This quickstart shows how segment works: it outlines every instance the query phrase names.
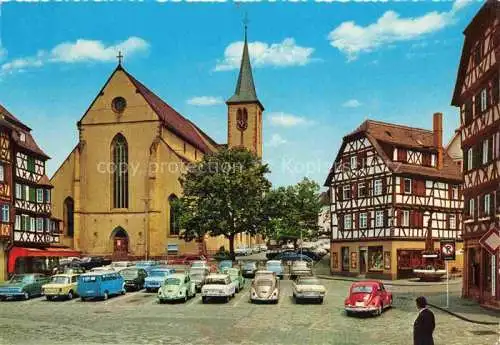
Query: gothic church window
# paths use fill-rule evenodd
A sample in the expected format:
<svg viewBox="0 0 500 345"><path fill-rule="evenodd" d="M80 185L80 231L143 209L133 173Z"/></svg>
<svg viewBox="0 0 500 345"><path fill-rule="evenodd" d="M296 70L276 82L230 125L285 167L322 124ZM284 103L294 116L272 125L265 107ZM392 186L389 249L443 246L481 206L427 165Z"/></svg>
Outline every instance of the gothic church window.
<svg viewBox="0 0 500 345"><path fill-rule="evenodd" d="M111 149L113 166L112 173L112 202L113 208L128 208L128 148L126 140L124 136L118 133L112 141Z"/></svg>

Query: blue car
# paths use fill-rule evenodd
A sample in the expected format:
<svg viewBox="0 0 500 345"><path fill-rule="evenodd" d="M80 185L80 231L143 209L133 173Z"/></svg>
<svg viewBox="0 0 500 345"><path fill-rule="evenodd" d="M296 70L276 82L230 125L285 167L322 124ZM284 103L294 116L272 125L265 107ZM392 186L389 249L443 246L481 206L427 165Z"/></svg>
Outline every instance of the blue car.
<svg viewBox="0 0 500 345"><path fill-rule="evenodd" d="M224 272L222 271L226 268L231 268L233 267L233 263L232 260L223 260L219 262L218 267L219 272Z"/></svg>
<svg viewBox="0 0 500 345"><path fill-rule="evenodd" d="M151 270L157 268L158 265L159 267L159 262L155 261L139 261L141 262L137 262L135 266L137 268L141 268L143 269L149 274Z"/></svg>
<svg viewBox="0 0 500 345"><path fill-rule="evenodd" d="M118 272L110 271L101 271L97 272L91 272L80 275L78 279L78 283L77 292L83 302L87 299L100 298L106 300L113 295L122 295L126 293L124 279Z"/></svg>
<svg viewBox="0 0 500 345"><path fill-rule="evenodd" d="M266 270L269 271L276 273L276 276L281 279L283 279L284 275L284 268L281 261L279 260L270 260L266 262Z"/></svg>
<svg viewBox="0 0 500 345"><path fill-rule="evenodd" d="M159 290L158 289L164 281L166 277L176 272L176 270L172 268L155 268L150 271L148 276L145 279L144 287L145 287L148 292Z"/></svg>
<svg viewBox="0 0 500 345"><path fill-rule="evenodd" d="M298 261L303 261L311 263L313 262L313 259L306 255L294 252L283 252L274 257L274 260L289 261L289 262Z"/></svg>

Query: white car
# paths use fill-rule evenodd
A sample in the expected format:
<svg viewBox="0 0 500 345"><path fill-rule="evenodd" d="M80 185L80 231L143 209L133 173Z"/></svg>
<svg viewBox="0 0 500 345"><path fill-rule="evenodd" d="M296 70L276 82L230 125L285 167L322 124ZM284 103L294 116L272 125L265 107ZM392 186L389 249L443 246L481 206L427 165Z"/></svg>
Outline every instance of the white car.
<svg viewBox="0 0 500 345"><path fill-rule="evenodd" d="M280 294L280 282L275 272L269 271L257 271L251 285L250 292L250 301L251 303L259 301L265 302L278 303L279 298Z"/></svg>
<svg viewBox="0 0 500 345"><path fill-rule="evenodd" d="M202 302L205 303L210 299L216 299L214 298L222 299L226 302L228 302L230 298L235 296L236 290L235 283L231 282L231 280L228 274L211 274L207 276L207 277L203 286L201 290L202 296Z"/></svg>
<svg viewBox="0 0 500 345"><path fill-rule="evenodd" d="M203 269L210 270L210 267L207 261L203 260L195 260L197 261L193 261L190 266L190 269Z"/></svg>
<svg viewBox="0 0 500 345"><path fill-rule="evenodd" d="M244 246L238 246L234 251L237 256L244 256L253 254L252 248Z"/></svg>
<svg viewBox="0 0 500 345"><path fill-rule="evenodd" d="M326 289L319 279L315 277L311 276L304 276L298 278L293 284L293 296L296 302L307 300L307 301L314 300L319 301L317 302L322 303L326 293Z"/></svg>

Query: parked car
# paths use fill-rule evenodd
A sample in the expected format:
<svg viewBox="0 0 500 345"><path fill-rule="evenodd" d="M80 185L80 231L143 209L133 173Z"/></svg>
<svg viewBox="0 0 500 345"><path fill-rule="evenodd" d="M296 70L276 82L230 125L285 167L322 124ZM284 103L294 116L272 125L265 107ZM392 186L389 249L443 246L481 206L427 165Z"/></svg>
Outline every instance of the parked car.
<svg viewBox="0 0 500 345"><path fill-rule="evenodd" d="M356 313L372 313L380 316L383 310L392 306L393 300L392 293L386 290L382 282L368 280L353 283L350 288L349 295L344 301L346 314L349 316Z"/></svg>
<svg viewBox="0 0 500 345"><path fill-rule="evenodd" d="M114 272L116 271L109 266L101 266L99 267L95 267L89 270L91 271L88 272L110 272L110 271Z"/></svg>
<svg viewBox="0 0 500 345"><path fill-rule="evenodd" d="M279 298L280 294L280 286L279 279L276 273L271 271L257 271L251 285L250 292L250 302L263 301L275 303L278 303Z"/></svg>
<svg viewBox="0 0 500 345"><path fill-rule="evenodd" d="M241 270L238 268L225 268L222 273L227 274L228 274L232 282L235 286L235 289L236 293L237 293L244 288L245 283L245 279L242 275Z"/></svg>
<svg viewBox="0 0 500 345"><path fill-rule="evenodd" d="M224 269L233 267L233 261L231 260L223 260L219 262L218 266L218 270L219 272L223 272Z"/></svg>
<svg viewBox="0 0 500 345"><path fill-rule="evenodd" d="M235 255L240 256L245 256L250 255L253 253L251 248L246 246L238 246L234 251Z"/></svg>
<svg viewBox="0 0 500 345"><path fill-rule="evenodd" d="M133 262L129 261L114 261L108 266L112 269L118 272L119 271L122 269L129 267L131 267L135 265Z"/></svg>
<svg viewBox="0 0 500 345"><path fill-rule="evenodd" d="M294 282L292 286L293 296L296 302L307 300L315 300L322 304L326 291L326 289L319 279L315 277L311 276L299 276Z"/></svg>
<svg viewBox="0 0 500 345"><path fill-rule="evenodd" d="M274 260L280 260L284 262L302 261L311 262L312 264L313 260L311 258L306 255L294 252L283 252L275 256Z"/></svg>
<svg viewBox="0 0 500 345"><path fill-rule="evenodd" d="M53 270L53 274L80 274L85 273L85 269L82 267L74 265L68 264L70 265L62 265L58 266Z"/></svg>
<svg viewBox="0 0 500 345"><path fill-rule="evenodd" d="M242 267L242 273L243 277L246 277L253 278L257 269L257 262L253 261L247 261L249 262L245 262Z"/></svg>
<svg viewBox="0 0 500 345"><path fill-rule="evenodd" d="M196 289L195 285L191 280L189 275L184 273L174 273L174 274L167 276L162 286L158 290L158 299L159 303L164 303L168 301L181 300L185 302L191 297L195 297L196 293Z"/></svg>
<svg viewBox="0 0 500 345"><path fill-rule="evenodd" d="M195 260L197 261L192 261L190 265L190 269L198 268L202 269L206 269L210 270L211 268L207 261L205 260Z"/></svg>
<svg viewBox="0 0 500 345"><path fill-rule="evenodd" d="M161 284L164 282L166 277L171 275L177 271L173 268L159 267L151 270L147 277L145 279L144 284L144 288L145 286L147 292L156 291L160 288Z"/></svg>
<svg viewBox="0 0 500 345"><path fill-rule="evenodd" d="M145 284L145 278L149 275L143 268L131 267L119 270L119 274L123 277L125 285L125 289L128 291L133 290L137 291L143 289Z"/></svg>
<svg viewBox="0 0 500 345"><path fill-rule="evenodd" d="M79 264L82 267L87 271L92 269L92 268L104 266L112 264L110 259L106 259L102 257L85 257L83 258L82 258Z"/></svg>
<svg viewBox="0 0 500 345"><path fill-rule="evenodd" d="M0 300L4 300L10 298L22 298L26 300L30 299L31 297L38 296L42 296L42 285L48 283L50 279L48 276L41 274L16 274L8 281L4 283L0 284Z"/></svg>
<svg viewBox="0 0 500 345"><path fill-rule="evenodd" d="M274 272L279 279L283 279L284 275L284 268L282 262L279 260L270 260L266 262L266 270L269 271Z"/></svg>
<svg viewBox="0 0 500 345"><path fill-rule="evenodd" d="M56 298L65 298L70 300L77 295L78 278L80 274L59 274L52 276L50 281L42 286L42 293L46 298L48 300L52 300Z"/></svg>
<svg viewBox="0 0 500 345"><path fill-rule="evenodd" d="M77 292L82 301L93 298L101 298L106 301L110 296L115 295L124 294L126 293L124 281L123 277L119 273L112 271L104 271L100 272L91 272L80 275L78 281Z"/></svg>
<svg viewBox="0 0 500 345"><path fill-rule="evenodd" d="M309 249L300 249L295 252L298 254L306 255L307 256L314 261L320 261L323 255L319 255L319 254Z"/></svg>
<svg viewBox="0 0 500 345"><path fill-rule="evenodd" d="M294 261L290 269L290 279L294 280L298 277L303 276L311 276L312 274L312 269L310 263L303 261Z"/></svg>
<svg viewBox="0 0 500 345"><path fill-rule="evenodd" d="M201 291L201 289L205 282L206 278L209 274L211 272L207 269L203 268L193 268L189 270L189 274L191 279L195 285L196 289L197 292Z"/></svg>
<svg viewBox="0 0 500 345"><path fill-rule="evenodd" d="M159 262L155 261L140 261L136 263L135 262L135 267L143 269L148 273L153 269L159 266L160 265Z"/></svg>
<svg viewBox="0 0 500 345"><path fill-rule="evenodd" d="M231 297L234 297L235 293L235 284L231 283L231 278L226 274L210 274L206 279L205 284L202 288L202 302L207 303L210 299L221 298L227 303Z"/></svg>
<svg viewBox="0 0 500 345"><path fill-rule="evenodd" d="M82 260L78 257L64 257L59 259L59 265L67 265L76 263L80 263L81 261Z"/></svg>

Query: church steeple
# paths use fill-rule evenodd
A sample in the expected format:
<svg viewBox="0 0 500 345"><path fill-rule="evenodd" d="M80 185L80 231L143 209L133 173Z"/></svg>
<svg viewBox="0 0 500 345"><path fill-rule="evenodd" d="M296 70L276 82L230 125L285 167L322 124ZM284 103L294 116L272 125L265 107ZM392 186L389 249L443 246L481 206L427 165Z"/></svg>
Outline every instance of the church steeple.
<svg viewBox="0 0 500 345"><path fill-rule="evenodd" d="M247 26L245 23L245 27L244 42L243 51L240 68L239 75L234 95L226 103L255 102L259 102L256 94L251 65L249 54L247 38Z"/></svg>

